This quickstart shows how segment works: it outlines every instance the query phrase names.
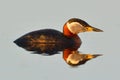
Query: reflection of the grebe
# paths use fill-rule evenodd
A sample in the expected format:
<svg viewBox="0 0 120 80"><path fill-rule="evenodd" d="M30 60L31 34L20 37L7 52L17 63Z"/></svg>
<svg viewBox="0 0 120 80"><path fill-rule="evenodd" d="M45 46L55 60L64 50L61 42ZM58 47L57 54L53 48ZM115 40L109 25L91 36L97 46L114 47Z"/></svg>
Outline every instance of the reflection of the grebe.
<svg viewBox="0 0 120 80"><path fill-rule="evenodd" d="M101 56L101 54L83 54L78 51L75 50L74 52L74 50L66 49L63 51L63 58L67 64L69 64L71 66L76 66L84 64L89 60L90 60L99 56Z"/></svg>

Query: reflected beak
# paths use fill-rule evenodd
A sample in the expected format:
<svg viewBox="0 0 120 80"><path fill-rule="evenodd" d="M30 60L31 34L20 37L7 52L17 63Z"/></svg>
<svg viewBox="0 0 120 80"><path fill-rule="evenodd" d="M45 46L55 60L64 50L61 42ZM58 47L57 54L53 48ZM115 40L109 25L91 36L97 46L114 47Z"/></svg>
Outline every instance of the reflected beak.
<svg viewBox="0 0 120 80"><path fill-rule="evenodd" d="M91 59L95 58L99 56L102 56L102 54L96 54L90 55L92 54L87 54L86 59L90 60Z"/></svg>
<svg viewBox="0 0 120 80"><path fill-rule="evenodd" d="M103 32L103 30L90 26L86 26L88 27L85 27L85 31L88 32L94 31L95 32Z"/></svg>

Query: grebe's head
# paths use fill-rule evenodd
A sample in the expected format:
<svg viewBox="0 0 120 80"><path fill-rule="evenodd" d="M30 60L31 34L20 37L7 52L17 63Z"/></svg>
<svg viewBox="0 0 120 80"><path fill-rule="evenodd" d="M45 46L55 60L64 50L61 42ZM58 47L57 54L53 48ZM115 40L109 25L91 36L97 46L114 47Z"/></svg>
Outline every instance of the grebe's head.
<svg viewBox="0 0 120 80"><path fill-rule="evenodd" d="M91 26L86 22L80 19L76 18L73 18L69 19L66 23L66 25L69 31L74 34L77 34L81 32L92 32L90 31L99 32L103 32L103 31L97 28Z"/></svg>

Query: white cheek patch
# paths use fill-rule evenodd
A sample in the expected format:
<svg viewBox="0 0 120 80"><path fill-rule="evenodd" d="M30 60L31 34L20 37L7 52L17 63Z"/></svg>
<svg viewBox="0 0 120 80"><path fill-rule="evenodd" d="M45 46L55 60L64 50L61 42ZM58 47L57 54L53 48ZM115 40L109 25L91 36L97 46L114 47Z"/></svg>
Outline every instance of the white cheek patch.
<svg viewBox="0 0 120 80"><path fill-rule="evenodd" d="M76 34L80 32L83 32L83 28L84 28L80 23L76 22L71 22L73 23L67 23L68 28L70 31L71 32L74 34Z"/></svg>
<svg viewBox="0 0 120 80"><path fill-rule="evenodd" d="M73 64L78 64L79 63L79 59L74 58L73 55L74 54L70 54L67 59L67 63L71 62Z"/></svg>
<svg viewBox="0 0 120 80"><path fill-rule="evenodd" d="M68 64L69 62L73 64L77 64L81 61L83 60L83 56L81 54L80 55L78 51L73 51L72 54L69 55L66 61L67 61Z"/></svg>

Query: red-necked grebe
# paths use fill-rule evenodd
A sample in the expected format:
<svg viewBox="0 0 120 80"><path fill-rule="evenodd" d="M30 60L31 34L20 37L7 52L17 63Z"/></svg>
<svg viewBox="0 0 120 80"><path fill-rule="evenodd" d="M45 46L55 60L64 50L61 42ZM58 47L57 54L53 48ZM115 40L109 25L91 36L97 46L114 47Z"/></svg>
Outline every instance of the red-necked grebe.
<svg viewBox="0 0 120 80"><path fill-rule="evenodd" d="M19 46L29 51L34 51L38 53L38 54L47 53L49 55L57 54L58 51L63 51L63 58L68 64L72 65L76 65L83 64L87 61L100 55L98 54L94 55L86 54L78 54L78 51L77 50L80 46L82 42L79 36L78 37L78 33L87 32L93 32L91 31L98 32L103 32L103 31L97 28L93 27L83 20L76 18L72 18L70 19L64 24L63 28L63 32L57 31L59 30L49 29L44 29L30 32L26 34L14 41L14 43L15 43Z"/></svg>

